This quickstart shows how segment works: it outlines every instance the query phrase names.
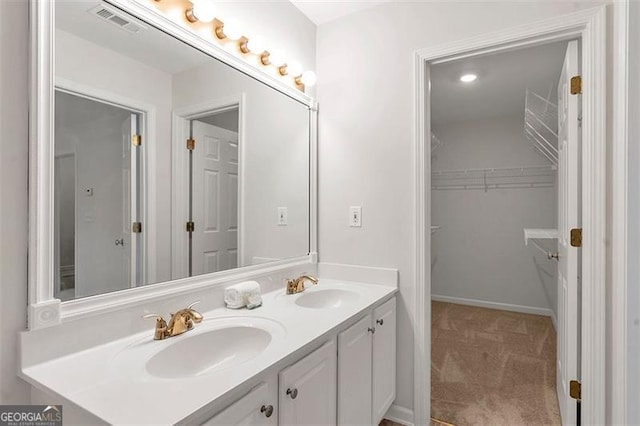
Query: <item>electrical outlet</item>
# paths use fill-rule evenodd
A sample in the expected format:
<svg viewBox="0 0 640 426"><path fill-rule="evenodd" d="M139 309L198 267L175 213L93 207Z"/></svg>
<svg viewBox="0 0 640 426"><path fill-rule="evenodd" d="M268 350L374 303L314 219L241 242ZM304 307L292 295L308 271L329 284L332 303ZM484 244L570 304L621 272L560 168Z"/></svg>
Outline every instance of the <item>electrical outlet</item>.
<svg viewBox="0 0 640 426"><path fill-rule="evenodd" d="M361 227L362 225L362 207L360 206L352 206L350 207L349 216L349 221L350 227Z"/></svg>
<svg viewBox="0 0 640 426"><path fill-rule="evenodd" d="M278 226L287 226L288 224L288 211L287 207L278 207L278 218L277 222Z"/></svg>

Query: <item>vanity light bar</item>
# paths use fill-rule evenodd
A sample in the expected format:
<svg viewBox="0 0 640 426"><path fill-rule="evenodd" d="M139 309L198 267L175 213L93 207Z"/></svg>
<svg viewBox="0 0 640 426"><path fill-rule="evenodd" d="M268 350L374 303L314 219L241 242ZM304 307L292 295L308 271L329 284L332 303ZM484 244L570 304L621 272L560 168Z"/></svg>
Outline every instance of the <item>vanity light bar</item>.
<svg viewBox="0 0 640 426"><path fill-rule="evenodd" d="M298 88L303 92L305 87L311 87L315 84L317 79L315 73L309 70L304 71L299 62L295 61L285 62L282 55L275 51L267 50L259 36L248 36L244 35L238 22L232 19L222 21L215 17L215 11L211 0L189 0L192 5L185 10L184 15L187 21L192 24L198 23L205 24L212 23L214 35L220 40L236 41L238 49L244 55L253 54L258 56L260 64L266 67L271 66L275 67L281 76L290 75ZM157 4L163 0L155 0Z"/></svg>

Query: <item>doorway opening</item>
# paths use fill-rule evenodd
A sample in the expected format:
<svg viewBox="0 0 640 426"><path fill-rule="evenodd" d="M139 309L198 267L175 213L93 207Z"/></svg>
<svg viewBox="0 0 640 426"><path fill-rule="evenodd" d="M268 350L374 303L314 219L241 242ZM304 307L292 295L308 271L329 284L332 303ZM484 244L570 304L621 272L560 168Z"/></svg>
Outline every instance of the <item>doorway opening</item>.
<svg viewBox="0 0 640 426"><path fill-rule="evenodd" d="M244 167L242 161L244 151L243 134L243 94L177 109L173 114L172 173L172 215L173 219L172 234L173 247L172 254L172 278L177 279L232 269L244 265L243 260L242 229L243 173Z"/></svg>
<svg viewBox="0 0 640 426"><path fill-rule="evenodd" d="M569 381L578 379L579 352L578 277L580 249L568 247L565 228L579 228L579 94L571 95L570 78L578 75L578 40L565 40L521 49L474 56L432 65L430 71L431 97L431 277L432 320L431 329L431 417L456 425L476 421L487 424L555 424L576 422L576 402L569 397Z"/></svg>
<svg viewBox="0 0 640 426"><path fill-rule="evenodd" d="M55 92L54 202L55 286L54 296L63 301L139 286L144 280L143 244L136 224L143 222L141 183L143 167L140 142L142 135L141 125L143 113L96 98L57 88Z"/></svg>
<svg viewBox="0 0 640 426"><path fill-rule="evenodd" d="M605 422L605 403L606 339L604 319L606 315L606 147L606 11L604 7L598 7L488 34L419 50L415 54L415 93L414 184L416 237L415 242L415 270L416 284L414 335L414 398L412 424L425 424L429 423L431 396L431 235L429 229L431 222L431 152L429 146L431 130L431 91L429 86L431 69L435 65L475 56L504 52L561 41L579 40L581 53L579 63L582 79L582 91L578 99L582 105L579 174L581 199L579 203L581 222L580 254L582 261L579 265L581 294L577 309L580 313L579 347L581 356L576 368L585 387L578 382L574 388L580 392L582 422L600 424ZM559 230L559 237L569 240L563 230ZM558 318L558 328L563 328Z"/></svg>
<svg viewBox="0 0 640 426"><path fill-rule="evenodd" d="M211 273L238 267L239 247L239 235L238 231L239 215L238 203L239 181L239 110L238 105L214 111L207 115L190 120L190 140L194 142L189 151L189 224L187 229L189 242L189 252L188 259L189 276ZM200 149L194 148L199 142L201 145Z"/></svg>

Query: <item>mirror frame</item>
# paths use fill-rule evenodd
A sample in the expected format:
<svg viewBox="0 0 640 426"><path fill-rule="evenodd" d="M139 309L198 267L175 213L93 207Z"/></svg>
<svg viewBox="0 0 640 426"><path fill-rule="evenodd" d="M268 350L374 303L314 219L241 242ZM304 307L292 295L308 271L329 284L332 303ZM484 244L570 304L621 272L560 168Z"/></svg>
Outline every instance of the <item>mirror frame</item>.
<svg viewBox="0 0 640 426"><path fill-rule="evenodd" d="M135 0L103 0L156 27L174 37L287 96L309 107L309 173L310 177L309 198L309 254L261 265L250 266L148 285L69 301L63 303L54 297L54 210L54 149L54 104L55 0L30 0L30 43L29 146L29 234L28 267L28 329L33 330L43 328L101 313L117 310L151 298L167 297L200 288L221 286L232 280L238 280L271 273L294 266L317 263L317 118L318 104L312 97L263 72L216 45L201 38L194 32L171 21L158 11Z"/></svg>

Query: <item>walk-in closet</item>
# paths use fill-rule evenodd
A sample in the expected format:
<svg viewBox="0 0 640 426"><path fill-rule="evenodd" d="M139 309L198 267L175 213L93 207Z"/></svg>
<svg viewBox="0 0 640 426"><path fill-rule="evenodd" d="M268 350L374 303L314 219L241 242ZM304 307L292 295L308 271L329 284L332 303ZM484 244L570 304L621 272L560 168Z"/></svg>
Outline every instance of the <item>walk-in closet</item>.
<svg viewBox="0 0 640 426"><path fill-rule="evenodd" d="M568 309L559 298L559 256L558 227L567 208L564 202L568 176L558 176L569 153L558 140L565 130L561 121L566 108L564 80L567 64L579 48L578 41L563 41L499 53L468 57L431 66L431 77L432 333L432 421L456 424L560 424L562 399L557 396L557 351L562 349L566 336L559 332L558 309Z"/></svg>

